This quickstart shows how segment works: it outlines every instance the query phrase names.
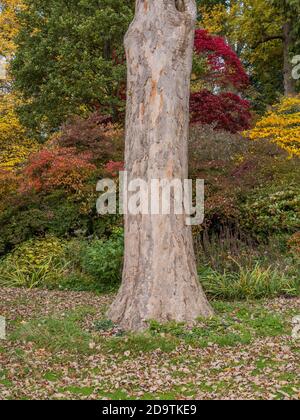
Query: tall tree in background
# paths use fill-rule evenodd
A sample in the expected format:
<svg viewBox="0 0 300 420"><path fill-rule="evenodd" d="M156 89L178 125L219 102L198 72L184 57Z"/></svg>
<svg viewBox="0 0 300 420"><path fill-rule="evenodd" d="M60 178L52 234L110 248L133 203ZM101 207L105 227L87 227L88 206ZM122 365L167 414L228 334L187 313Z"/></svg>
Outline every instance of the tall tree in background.
<svg viewBox="0 0 300 420"><path fill-rule="evenodd" d="M263 1L253 0L247 0L245 3L241 2L242 7L241 11L243 12L241 20L245 21L248 17L248 33L254 35L256 39L252 38L252 42L249 45L251 51L255 53L255 50L262 46L261 51L267 51L272 48L272 44L277 44L281 51L281 72L283 75L283 91L286 96L295 96L297 92L296 83L292 76L292 54L295 50L295 46L300 33L300 4L298 0L267 0ZM260 27L254 32L256 18L260 23ZM267 62L266 67L272 67Z"/></svg>
<svg viewBox="0 0 300 420"><path fill-rule="evenodd" d="M292 55L297 53L296 43L299 38L300 20L300 4L298 0L236 0L218 1L202 0L200 6L200 15L203 25L213 33L224 36L244 62L251 77L251 81L255 89L249 92L258 110L266 105L275 102L280 94L284 93L287 95L295 93L295 84L292 78L292 68L291 61Z"/></svg>
<svg viewBox="0 0 300 420"><path fill-rule="evenodd" d="M126 131L126 145L125 158L129 181L137 178L145 180L149 186L152 179L183 180L188 177L188 166L187 145L188 139L190 82L196 13L195 0L137 0L135 18L126 36L125 42L128 70ZM186 215L136 215L128 214L125 218L125 260L122 285L118 295L109 312L109 317L125 329L138 330L147 327L147 320L154 319L163 322L173 320L191 322L201 315L208 316L212 314L212 310L206 299L198 280L192 239L191 228L186 226Z"/></svg>
<svg viewBox="0 0 300 420"><path fill-rule="evenodd" d="M124 104L124 96L125 62L122 41L133 15L132 0L70 0L66 1L56 0L24 0L25 8L17 15L21 28L16 41L17 49L12 66L12 72L15 79L15 88L22 94L23 104L20 108L20 116L23 123L28 127L44 134L52 130L56 130L66 118L73 114L99 110L104 114L109 113L116 119L123 110Z"/></svg>

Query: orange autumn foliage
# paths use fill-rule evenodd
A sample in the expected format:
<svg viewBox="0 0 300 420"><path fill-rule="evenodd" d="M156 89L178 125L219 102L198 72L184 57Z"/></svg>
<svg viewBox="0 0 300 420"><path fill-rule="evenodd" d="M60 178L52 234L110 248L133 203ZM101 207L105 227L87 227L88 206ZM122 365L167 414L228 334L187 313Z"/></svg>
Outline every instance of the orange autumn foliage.
<svg viewBox="0 0 300 420"><path fill-rule="evenodd" d="M27 165L22 172L22 182L20 186L20 191L25 192L32 190L46 192L55 189L63 189L73 193L81 190L84 186L85 182L95 170L96 166L90 162L92 157L91 153L77 153L75 148L67 148L57 147L52 149L43 149L31 156Z"/></svg>

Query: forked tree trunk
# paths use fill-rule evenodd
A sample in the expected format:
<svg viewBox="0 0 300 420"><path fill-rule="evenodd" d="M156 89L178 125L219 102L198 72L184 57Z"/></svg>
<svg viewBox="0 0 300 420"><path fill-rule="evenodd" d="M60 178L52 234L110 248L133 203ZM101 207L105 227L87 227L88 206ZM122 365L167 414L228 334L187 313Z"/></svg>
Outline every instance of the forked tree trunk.
<svg viewBox="0 0 300 420"><path fill-rule="evenodd" d="M125 39L128 73L125 162L129 181L140 177L148 182L152 179L188 179L188 154L189 98L196 9L195 0L137 0L135 18L129 29ZM148 319L163 322L172 320L192 323L198 316L210 316L213 312L203 292L198 280L192 240L191 228L186 226L186 215L125 215L125 255L123 279L119 293L107 316L126 330L140 330L146 328Z"/></svg>

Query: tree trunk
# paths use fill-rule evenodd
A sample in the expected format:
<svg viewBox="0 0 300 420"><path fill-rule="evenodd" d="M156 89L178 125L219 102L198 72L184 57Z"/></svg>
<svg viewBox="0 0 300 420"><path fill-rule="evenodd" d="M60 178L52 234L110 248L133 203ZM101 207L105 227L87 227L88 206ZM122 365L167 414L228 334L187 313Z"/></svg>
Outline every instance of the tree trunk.
<svg viewBox="0 0 300 420"><path fill-rule="evenodd" d="M284 25L283 29L284 33L284 39L283 43L284 51L284 88L285 96L294 96L297 94L296 89L296 82L292 76L293 68L290 55L290 48L292 43L291 26L291 22L287 21Z"/></svg>
<svg viewBox="0 0 300 420"><path fill-rule="evenodd" d="M196 12L195 0L136 0L136 14L125 38L125 43L128 71L125 162L128 173L128 182L139 177L149 183L152 179L186 179L188 175L188 141L190 81ZM186 226L186 215L137 215L127 214L125 218L125 258L122 284L119 293L108 314L109 318L126 330L141 330L147 327L148 319L163 322L174 320L190 323L200 316L210 316L213 312L199 284L193 248L191 228Z"/></svg>

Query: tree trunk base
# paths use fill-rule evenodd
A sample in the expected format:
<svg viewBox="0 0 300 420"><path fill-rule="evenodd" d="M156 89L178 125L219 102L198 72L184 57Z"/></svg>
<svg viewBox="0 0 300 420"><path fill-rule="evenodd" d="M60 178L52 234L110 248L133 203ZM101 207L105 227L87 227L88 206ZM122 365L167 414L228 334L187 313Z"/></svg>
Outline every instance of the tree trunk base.
<svg viewBox="0 0 300 420"><path fill-rule="evenodd" d="M127 235L125 243L125 262L122 285L116 299L108 312L108 317L124 330L139 331L147 328L151 319L162 323L173 321L191 324L199 317L209 317L213 315L213 311L201 287L196 269L191 230L190 226L184 226L183 216L141 216L144 222L139 222L127 229ZM153 227L150 231L149 226Z"/></svg>
<svg viewBox="0 0 300 420"><path fill-rule="evenodd" d="M139 307L140 302L145 298L138 292L128 297L122 294L118 296L108 313L108 318L125 331L133 331L137 332L146 330L149 326L149 321L154 320L162 324L174 321L180 323L184 323L188 325L194 325L198 318L208 318L213 316L213 311L207 300L202 296L201 286L195 284L194 287L189 286L177 294L170 293L170 298L163 301L158 300L159 304L150 300L144 308ZM155 299L159 299L158 295Z"/></svg>

